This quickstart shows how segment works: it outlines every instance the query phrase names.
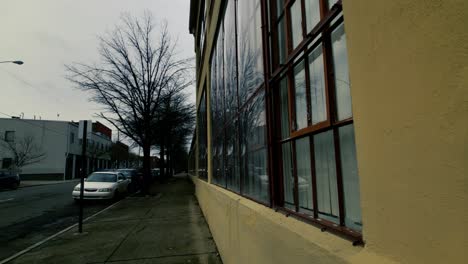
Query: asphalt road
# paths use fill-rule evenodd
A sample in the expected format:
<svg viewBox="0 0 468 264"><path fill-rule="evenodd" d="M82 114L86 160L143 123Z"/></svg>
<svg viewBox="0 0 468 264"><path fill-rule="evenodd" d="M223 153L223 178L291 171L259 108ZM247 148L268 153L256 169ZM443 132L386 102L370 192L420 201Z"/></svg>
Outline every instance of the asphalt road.
<svg viewBox="0 0 468 264"><path fill-rule="evenodd" d="M73 188L78 182L75 181L63 183L37 186L25 187L14 190L0 190L0 260L10 256L75 223L78 221L78 205L74 203L71 194ZM103 209L111 204L111 202L95 201L97 202L86 202L84 206L84 216L85 218ZM84 225L84 231L86 231L86 225Z"/></svg>

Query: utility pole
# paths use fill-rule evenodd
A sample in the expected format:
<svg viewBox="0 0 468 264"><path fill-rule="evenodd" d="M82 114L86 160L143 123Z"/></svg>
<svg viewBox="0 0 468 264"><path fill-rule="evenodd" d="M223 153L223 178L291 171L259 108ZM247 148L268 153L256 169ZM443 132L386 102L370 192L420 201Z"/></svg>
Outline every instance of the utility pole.
<svg viewBox="0 0 468 264"><path fill-rule="evenodd" d="M79 233L82 233L83 215L83 205L84 185L84 180L86 176L86 168L87 162L86 157L87 137L87 126L89 121L85 120L83 126L83 131L79 131L79 133L83 132L82 149L82 162L81 171L80 188L80 192L79 213Z"/></svg>

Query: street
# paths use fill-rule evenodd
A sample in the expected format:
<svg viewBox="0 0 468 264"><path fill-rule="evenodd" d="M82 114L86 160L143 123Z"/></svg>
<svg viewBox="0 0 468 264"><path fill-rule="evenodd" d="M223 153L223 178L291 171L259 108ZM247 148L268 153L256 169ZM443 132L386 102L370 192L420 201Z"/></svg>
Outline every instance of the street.
<svg viewBox="0 0 468 264"><path fill-rule="evenodd" d="M74 203L71 194L73 187L80 181L69 181L64 183L25 187L21 187L16 190L0 190L0 260L18 252L65 228L77 222L78 216L78 205ZM97 201L99 202L85 202L84 215L85 218L97 212L110 205L111 202Z"/></svg>

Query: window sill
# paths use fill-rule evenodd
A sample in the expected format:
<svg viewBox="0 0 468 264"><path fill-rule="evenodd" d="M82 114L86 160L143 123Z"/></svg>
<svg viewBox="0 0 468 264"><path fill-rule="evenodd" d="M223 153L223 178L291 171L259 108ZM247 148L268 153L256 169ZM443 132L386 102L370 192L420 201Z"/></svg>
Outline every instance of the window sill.
<svg viewBox="0 0 468 264"><path fill-rule="evenodd" d="M306 223L311 224L319 228L323 232L329 232L345 239L351 241L353 246L364 246L365 244L362 237L362 234L358 232L351 229L323 219L317 218L313 218L308 215L302 214L283 207L275 207L274 209L275 211L283 214L287 217L291 216L296 219Z"/></svg>

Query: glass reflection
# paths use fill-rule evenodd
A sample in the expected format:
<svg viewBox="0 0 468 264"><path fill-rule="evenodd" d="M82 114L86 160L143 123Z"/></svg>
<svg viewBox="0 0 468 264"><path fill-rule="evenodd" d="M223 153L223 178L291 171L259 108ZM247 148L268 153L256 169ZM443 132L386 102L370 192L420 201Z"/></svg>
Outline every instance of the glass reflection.
<svg viewBox="0 0 468 264"><path fill-rule="evenodd" d="M233 120L235 121L230 125L228 129L228 133L226 133L226 174L227 188L234 191L239 192L240 188L240 177L238 151L238 140L237 142L238 134L238 127L237 120Z"/></svg>
<svg viewBox="0 0 468 264"><path fill-rule="evenodd" d="M296 130L298 130L307 127L307 104L305 76L304 63L300 62L294 69L294 75L295 95L296 123Z"/></svg>
<svg viewBox="0 0 468 264"><path fill-rule="evenodd" d="M241 113L241 143L242 141L241 153L243 153L243 161L246 169L243 179L243 194L268 203L268 189L269 181L267 171L266 133L265 107L264 98L264 91L261 91L252 102L245 107Z"/></svg>
<svg viewBox="0 0 468 264"><path fill-rule="evenodd" d="M294 196L294 178L292 162L292 151L291 142L287 142L282 144L282 159L283 165L282 163L283 174L284 196L284 200L285 206L289 206L293 208L295 207Z"/></svg>
<svg viewBox="0 0 468 264"><path fill-rule="evenodd" d="M333 131L330 130L325 132L315 135L313 140L314 146L315 168L317 188L317 193L318 213L319 217L339 223L339 213L338 198L337 181L335 157Z"/></svg>
<svg viewBox="0 0 468 264"><path fill-rule="evenodd" d="M263 69L262 39L261 28L261 15L260 0L238 0L238 13L237 11L238 19L238 53L239 99L242 103L255 91L264 80Z"/></svg>
<svg viewBox="0 0 468 264"><path fill-rule="evenodd" d="M280 82L279 98L280 102L280 107L281 129L281 137L284 138L288 137L290 133L289 120L289 105L288 94L287 77L283 77Z"/></svg>
<svg viewBox="0 0 468 264"><path fill-rule="evenodd" d="M317 25L320 20L320 7L319 0L305 0L305 4L306 22L306 28L307 32L309 32Z"/></svg>
<svg viewBox="0 0 468 264"><path fill-rule="evenodd" d="M235 10L234 1L228 1L228 2L224 19L224 31L225 29L223 48L224 46L224 62L225 60L224 69L225 93L224 99L225 101L225 106L224 108L226 113L225 120L227 121L232 120L233 115L237 112L237 62L236 57L235 34Z"/></svg>
<svg viewBox="0 0 468 264"><path fill-rule="evenodd" d="M322 52L322 45L319 45L313 50L309 56L309 73L311 97L312 119L312 124L316 124L323 121L327 120L326 103L325 81L324 72L324 68Z"/></svg>
<svg viewBox="0 0 468 264"><path fill-rule="evenodd" d="M311 214L313 209L313 203L311 167L310 152L310 144L309 137L299 138L295 143L296 151L296 160L298 183L298 187L299 211L302 212Z"/></svg>
<svg viewBox="0 0 468 264"><path fill-rule="evenodd" d="M296 48L298 44L302 41L303 36L302 27L302 17L301 6L301 2L300 0L296 0L290 9L291 24L292 44L292 49Z"/></svg>
<svg viewBox="0 0 468 264"><path fill-rule="evenodd" d="M353 124L342 127L339 128L340 154L343 182L344 203L345 213L345 225L356 230L361 230L362 226L360 200L360 192L358 172L357 164L354 128Z"/></svg>
<svg viewBox="0 0 468 264"><path fill-rule="evenodd" d="M335 77L336 100L337 114L336 119L341 120L352 117L351 97L350 90L350 84L348 66L348 60L346 42L346 38L343 23L332 32L331 40L332 38L332 45L333 61Z"/></svg>
<svg viewBox="0 0 468 264"><path fill-rule="evenodd" d="M338 0L328 0L328 6L330 10L332 8L334 4L338 2Z"/></svg>
<svg viewBox="0 0 468 264"><path fill-rule="evenodd" d="M285 26L284 22L285 20L283 16L279 21L278 24L278 51L279 64L284 64L286 60L286 41Z"/></svg>

